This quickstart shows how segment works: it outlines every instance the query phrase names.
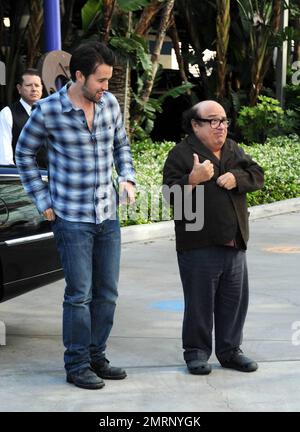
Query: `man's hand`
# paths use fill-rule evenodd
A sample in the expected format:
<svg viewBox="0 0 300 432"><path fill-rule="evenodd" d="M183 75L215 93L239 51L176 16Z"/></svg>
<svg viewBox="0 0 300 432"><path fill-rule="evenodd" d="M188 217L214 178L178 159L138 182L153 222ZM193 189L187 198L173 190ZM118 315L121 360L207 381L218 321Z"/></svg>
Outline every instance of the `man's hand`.
<svg viewBox="0 0 300 432"><path fill-rule="evenodd" d="M219 186L228 190L230 190L236 187L237 185L236 179L234 175L230 172L227 172L219 177L218 176L217 182L218 186Z"/></svg>
<svg viewBox="0 0 300 432"><path fill-rule="evenodd" d="M212 162L208 160L206 160L202 163L200 163L199 158L197 154L193 154L194 160L193 168L189 176L189 184L193 185L193 187L201 183L209 180L213 177L214 173L214 168Z"/></svg>
<svg viewBox="0 0 300 432"><path fill-rule="evenodd" d="M54 212L52 208L50 208L46 209L43 213L43 216L49 221L54 221L56 217Z"/></svg>
<svg viewBox="0 0 300 432"><path fill-rule="evenodd" d="M119 187L119 193L120 203L123 204L133 204L135 201L135 187L133 183L129 182L120 182Z"/></svg>

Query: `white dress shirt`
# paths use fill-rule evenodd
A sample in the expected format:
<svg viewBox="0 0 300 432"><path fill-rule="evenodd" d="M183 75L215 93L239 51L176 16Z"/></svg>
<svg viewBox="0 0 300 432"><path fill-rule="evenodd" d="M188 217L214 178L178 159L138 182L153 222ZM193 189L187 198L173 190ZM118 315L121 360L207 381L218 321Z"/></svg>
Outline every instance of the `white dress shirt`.
<svg viewBox="0 0 300 432"><path fill-rule="evenodd" d="M14 165L13 155L12 140L12 135L13 119L11 109L7 106L0 111L0 165ZM26 111L30 117L32 107L21 98L20 102Z"/></svg>

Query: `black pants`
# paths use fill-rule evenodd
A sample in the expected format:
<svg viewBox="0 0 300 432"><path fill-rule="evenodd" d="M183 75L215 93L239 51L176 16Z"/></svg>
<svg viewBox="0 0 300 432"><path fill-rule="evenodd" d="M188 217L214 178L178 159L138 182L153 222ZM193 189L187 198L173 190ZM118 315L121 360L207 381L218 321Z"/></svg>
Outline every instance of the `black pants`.
<svg viewBox="0 0 300 432"><path fill-rule="evenodd" d="M208 360L212 352L212 340L213 324L215 327L215 349L218 360L221 361L229 358L233 349L241 346L243 329L248 307L248 277L245 251L227 246L211 246L177 253L180 274L183 287L185 304L182 335L185 361L196 359Z"/></svg>

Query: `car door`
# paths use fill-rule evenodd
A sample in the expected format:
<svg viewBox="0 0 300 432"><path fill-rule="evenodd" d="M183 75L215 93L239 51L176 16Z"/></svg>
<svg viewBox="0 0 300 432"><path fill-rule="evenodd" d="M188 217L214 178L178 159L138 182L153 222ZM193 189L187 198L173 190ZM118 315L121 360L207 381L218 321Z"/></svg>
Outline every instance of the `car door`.
<svg viewBox="0 0 300 432"><path fill-rule="evenodd" d="M14 297L27 291L58 279L62 277L62 271L50 223L38 212L35 206L25 192L17 174L0 174L0 249L1 269L2 291L2 300Z"/></svg>

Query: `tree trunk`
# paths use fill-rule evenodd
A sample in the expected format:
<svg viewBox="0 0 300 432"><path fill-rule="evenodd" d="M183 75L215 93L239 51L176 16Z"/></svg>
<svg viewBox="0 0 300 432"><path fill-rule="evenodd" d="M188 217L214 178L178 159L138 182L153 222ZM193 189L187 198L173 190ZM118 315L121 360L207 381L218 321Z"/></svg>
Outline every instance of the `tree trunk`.
<svg viewBox="0 0 300 432"><path fill-rule="evenodd" d="M125 64L117 64L114 66L112 79L110 80L109 89L117 98L120 105L121 110L123 117L123 121L127 134L130 135L130 113L131 93L131 89L130 66L128 60ZM126 37L129 37L132 27L132 12L129 12L128 15L128 21L127 19L128 26L126 34Z"/></svg>
<svg viewBox="0 0 300 432"><path fill-rule="evenodd" d="M40 53L40 45L41 33L44 17L42 4L40 0L32 0L30 3L30 18L28 26L27 49L27 67L32 68L36 66L36 61Z"/></svg>
<svg viewBox="0 0 300 432"><path fill-rule="evenodd" d="M217 41L217 72L218 78L217 93L217 97L221 99L225 98L226 88L225 90L226 75L227 55L228 43L229 39L230 21L230 0L217 0L217 17L216 21Z"/></svg>
<svg viewBox="0 0 300 432"><path fill-rule="evenodd" d="M26 36L28 27L28 23L24 26L21 27L22 17L28 14L27 2L25 0L18 2L18 8L10 11L11 26L10 29L10 42L8 47L5 47L4 56L4 61L6 65L6 84L5 89L6 99L5 103L10 104L14 98L16 78L19 72L20 56L22 44L26 45Z"/></svg>
<svg viewBox="0 0 300 432"><path fill-rule="evenodd" d="M294 46L293 61L299 61L300 59L300 39L298 35L299 35L300 27L300 18L295 18L295 28L296 32L295 39L294 43L296 44ZM300 6L300 0L298 0L298 9Z"/></svg>
<svg viewBox="0 0 300 432"><path fill-rule="evenodd" d="M128 133L129 131L129 109L131 93L130 92L130 80L129 65L124 65L119 64L114 66L112 79L110 80L109 87L109 91L111 91L118 100L121 110L123 117L123 122Z"/></svg>
<svg viewBox="0 0 300 432"><path fill-rule="evenodd" d="M101 33L101 37L102 41L107 43L108 42L111 25L112 18L115 6L116 0L103 0L103 6L102 4L103 12L103 23Z"/></svg>
<svg viewBox="0 0 300 432"><path fill-rule="evenodd" d="M175 52L176 57L178 64L181 77L183 82L188 82L187 76L185 72L185 69L182 55L181 54L179 43L180 43L179 37L174 17L174 14L172 13L171 23L169 28L168 30L168 34L170 37L172 41Z"/></svg>
<svg viewBox="0 0 300 432"><path fill-rule="evenodd" d="M134 32L137 36L144 37L147 33L149 29L153 19L161 8L163 7L163 3L161 1L157 0L153 0L147 7L145 7L138 22Z"/></svg>
<svg viewBox="0 0 300 432"><path fill-rule="evenodd" d="M176 0L176 9L177 11L185 22L187 37L182 38L182 50L185 72L188 77L189 73L189 46L191 46L195 52L195 56L198 57L198 65L200 77L199 80L202 93L202 98L205 99L211 97L209 91L208 80L205 66L202 60L203 51L204 49L202 45L201 33L199 30L199 24L195 16L195 8L200 4L199 0L190 1L182 0ZM214 21L211 25L215 25ZM209 27L208 31L211 31Z"/></svg>
<svg viewBox="0 0 300 432"><path fill-rule="evenodd" d="M257 35L258 44L257 42L256 50L251 73L252 81L252 85L250 93L250 106L254 106L256 103L261 90L263 86L263 81L271 61L273 52L273 48L270 48L269 45L270 39L276 35L280 29L281 5L281 0L274 0L271 23L270 24L270 28L266 26L264 35L261 38Z"/></svg>
<svg viewBox="0 0 300 432"><path fill-rule="evenodd" d="M141 93L141 100L145 103L147 102L150 96L153 86L158 67L158 61L161 50L166 34L167 29L170 22L171 15L174 5L174 0L167 0L164 8L162 12L161 20L159 29L157 33L156 40L153 52L151 57L152 65L152 70L151 77L145 81L143 89Z"/></svg>
<svg viewBox="0 0 300 432"><path fill-rule="evenodd" d="M73 37L74 37L73 33L73 29L72 20L75 2L77 0L64 0L61 4L61 9L62 21L61 28L62 46L68 45L67 46L71 45Z"/></svg>

